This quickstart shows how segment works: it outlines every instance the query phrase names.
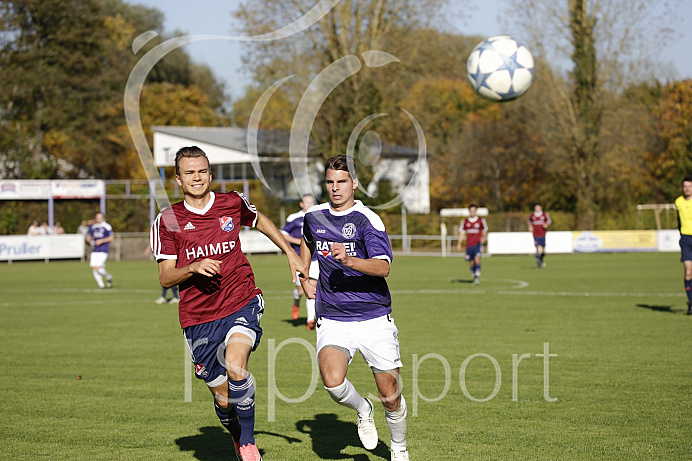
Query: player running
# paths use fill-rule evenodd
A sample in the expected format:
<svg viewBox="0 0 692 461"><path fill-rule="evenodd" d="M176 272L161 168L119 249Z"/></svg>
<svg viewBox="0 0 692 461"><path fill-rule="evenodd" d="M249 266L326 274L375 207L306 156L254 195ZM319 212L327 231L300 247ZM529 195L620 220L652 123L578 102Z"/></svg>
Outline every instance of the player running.
<svg viewBox="0 0 692 461"><path fill-rule="evenodd" d="M389 274L392 253L385 227L379 217L359 201L354 201L354 192L358 185L354 165L343 155L328 159L325 166L325 180L330 202L311 208L305 215L301 253L304 264L308 265L312 255L316 253L320 271L316 291L309 282L301 279L307 297L316 296L318 361L324 386L333 400L357 412L358 435L365 449L374 450L379 442L374 419L374 408L371 401L361 396L346 378L348 366L358 350L372 370L391 435L391 460L409 460L406 442L407 422L407 407L399 386L399 369L402 365L399 352L398 331L391 316L391 298L385 278Z"/></svg>
<svg viewBox="0 0 692 461"><path fill-rule="evenodd" d="M686 176L682 181L683 195L679 196L674 202L676 207L678 218L678 224L681 237L679 242L681 250L681 261L684 266L684 284L688 300L687 303L688 306L687 315L692 315L692 177Z"/></svg>
<svg viewBox="0 0 692 461"><path fill-rule="evenodd" d="M105 268L108 257L110 243L115 239L115 235L112 230L112 227L105 221L105 217L101 212L95 214L95 221L89 228L86 238L87 242L93 247L90 257L90 265L94 277L100 289L112 287L112 276ZM103 277L107 278L104 285Z"/></svg>
<svg viewBox="0 0 692 461"><path fill-rule="evenodd" d="M180 285L179 317L195 368L196 377L205 381L213 395L216 413L222 424L232 435L236 453L244 461L262 460L254 439L255 406L255 385L247 367L250 353L258 347L262 333L260 321L265 306L261 292L255 285L253 270L240 248L239 232L242 226L254 226L286 253L292 276L306 273L305 266L273 223L261 213L240 193L215 194L209 190L212 177L209 162L205 153L197 147L184 147L176 153L175 163L176 181L183 191L184 200L163 210L156 219L151 232L152 251L158 263L160 284L166 288Z"/></svg>
<svg viewBox="0 0 692 461"><path fill-rule="evenodd" d="M300 256L300 245L302 237L302 233L304 217L306 211L315 204L314 196L307 194L302 196L300 203L301 210L288 216L285 224L281 231L285 239ZM293 320L299 319L300 299L304 292L300 283L299 279L296 279L296 286L293 291L293 297L292 316ZM306 299L307 319L307 330L313 330L315 322L315 308L313 299ZM311 271L313 271L311 262ZM316 283L316 277L314 277Z"/></svg>
<svg viewBox="0 0 692 461"><path fill-rule="evenodd" d="M535 203L534 212L529 216L528 221L529 230L533 233L534 242L536 249L536 254L535 256L538 269L545 267L545 245L547 229L552 223L551 219L547 212L543 211L542 205Z"/></svg>
<svg viewBox="0 0 692 461"><path fill-rule="evenodd" d="M466 239L466 251L465 258L469 263L474 285L480 284L482 246L485 242L488 230L487 224L484 218L477 217L477 207L474 203L468 206L469 212L469 217L463 220L459 229L459 237L457 245L457 251L461 251L462 242Z"/></svg>

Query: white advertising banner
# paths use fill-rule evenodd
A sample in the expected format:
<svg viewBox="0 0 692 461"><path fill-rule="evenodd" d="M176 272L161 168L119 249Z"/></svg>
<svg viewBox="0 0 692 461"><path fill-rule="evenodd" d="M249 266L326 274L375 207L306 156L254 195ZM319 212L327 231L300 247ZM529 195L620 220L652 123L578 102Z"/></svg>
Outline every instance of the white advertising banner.
<svg viewBox="0 0 692 461"><path fill-rule="evenodd" d="M657 231L656 245L657 251L664 252L679 252L680 250L679 239L680 241L680 234L679 230L676 229L672 230L665 230Z"/></svg>
<svg viewBox="0 0 692 461"><path fill-rule="evenodd" d="M105 195L105 182L102 180L53 180L51 183L51 193L55 199L95 199Z"/></svg>
<svg viewBox="0 0 692 461"><path fill-rule="evenodd" d="M247 254L258 253L277 253L281 251L269 238L259 231L251 230L241 230L239 236L243 253Z"/></svg>
<svg viewBox="0 0 692 461"><path fill-rule="evenodd" d="M0 261L38 260L83 258L85 248L85 244L84 239L81 235L72 234L68 235L38 236L0 236Z"/></svg>
<svg viewBox="0 0 692 461"><path fill-rule="evenodd" d="M0 200L47 200L52 197L59 199L94 199L102 197L105 193L105 182L102 180L0 180Z"/></svg>
<svg viewBox="0 0 692 461"><path fill-rule="evenodd" d="M490 254L531 254L535 253L535 247L533 237L531 232L490 232L488 235L487 252ZM546 235L546 252L550 254L567 253L572 253L573 249L573 233L570 231L548 231Z"/></svg>
<svg viewBox="0 0 692 461"><path fill-rule="evenodd" d="M46 200L50 198L50 180L0 180L0 200Z"/></svg>

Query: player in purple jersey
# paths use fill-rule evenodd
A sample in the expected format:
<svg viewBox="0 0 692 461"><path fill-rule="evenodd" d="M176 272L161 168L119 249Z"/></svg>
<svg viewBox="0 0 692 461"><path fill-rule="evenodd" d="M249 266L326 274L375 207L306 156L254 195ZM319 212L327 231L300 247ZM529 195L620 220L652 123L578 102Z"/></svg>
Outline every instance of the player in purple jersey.
<svg viewBox="0 0 692 461"><path fill-rule="evenodd" d="M315 200L312 195L307 194L302 196L300 203L299 203L301 210L288 216L285 224L281 231L285 239L300 256L300 246L305 212L311 207L315 205ZM292 317L296 321L299 317L300 298L304 293L298 278L293 293ZM307 299L306 306L308 313L308 329L310 330L314 324L314 318L315 314L314 305L314 300Z"/></svg>
<svg viewBox="0 0 692 461"><path fill-rule="evenodd" d="M345 155L329 158L325 166L325 180L330 202L310 208L304 218L301 258L307 266L313 254L317 256L320 271L316 291L308 281L300 279L307 297L316 297L318 362L324 386L333 400L358 412L358 434L365 449L374 450L379 442L374 419L374 408L371 401L361 396L346 378L348 366L357 350L372 369L391 435L391 460L409 460L406 443L407 421L407 407L399 385L399 369L402 365L399 352L398 331L391 316L391 298L385 278L389 274L392 253L388 237L381 219L359 201L354 200L354 193L358 185L354 165Z"/></svg>
<svg viewBox="0 0 692 461"><path fill-rule="evenodd" d="M101 212L95 214L95 222L89 228L86 240L93 248L90 258L90 264L93 276L100 288L112 288L112 275L106 271L105 266L108 256L109 248L110 244L115 238L112 228L105 220L104 216ZM104 285L103 277L107 277Z"/></svg>

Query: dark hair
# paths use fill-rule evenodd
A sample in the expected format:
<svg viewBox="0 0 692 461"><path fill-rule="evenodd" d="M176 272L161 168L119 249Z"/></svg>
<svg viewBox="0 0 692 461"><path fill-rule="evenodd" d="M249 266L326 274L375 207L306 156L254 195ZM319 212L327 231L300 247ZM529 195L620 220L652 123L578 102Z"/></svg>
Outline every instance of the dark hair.
<svg viewBox="0 0 692 461"><path fill-rule="evenodd" d="M203 150L196 146L191 146L187 147L184 147L178 150L175 157L175 174L179 176L179 165L180 159L185 158L197 158L202 157L206 159L210 170L210 163L208 158L206 154Z"/></svg>
<svg viewBox="0 0 692 461"><path fill-rule="evenodd" d="M469 209L472 208L478 208L477 205L472 203L472 205L471 203L468 207Z"/></svg>
<svg viewBox="0 0 692 461"><path fill-rule="evenodd" d="M692 182L692 177L690 176L685 176L682 181L682 185L683 184L686 182Z"/></svg>
<svg viewBox="0 0 692 461"><path fill-rule="evenodd" d="M347 157L343 155L339 155L330 158L326 161L324 169L325 169L325 172L330 169L335 170L347 171L352 179L356 179L356 167L355 163L352 159Z"/></svg>

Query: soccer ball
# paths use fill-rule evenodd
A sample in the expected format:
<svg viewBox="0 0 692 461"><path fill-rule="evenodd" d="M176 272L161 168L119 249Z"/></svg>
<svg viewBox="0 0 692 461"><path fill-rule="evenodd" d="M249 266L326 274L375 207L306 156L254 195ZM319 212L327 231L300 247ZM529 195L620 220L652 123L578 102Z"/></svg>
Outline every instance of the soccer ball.
<svg viewBox="0 0 692 461"><path fill-rule="evenodd" d="M467 76L475 92L484 98L495 101L509 101L517 98L527 91L534 81L534 62L532 54L524 44L506 35L490 37L478 44L471 53L467 61Z"/></svg>

